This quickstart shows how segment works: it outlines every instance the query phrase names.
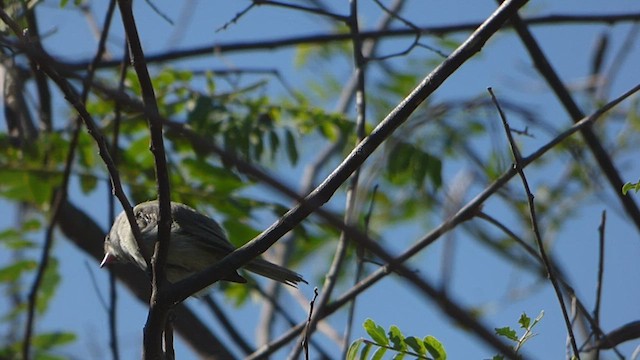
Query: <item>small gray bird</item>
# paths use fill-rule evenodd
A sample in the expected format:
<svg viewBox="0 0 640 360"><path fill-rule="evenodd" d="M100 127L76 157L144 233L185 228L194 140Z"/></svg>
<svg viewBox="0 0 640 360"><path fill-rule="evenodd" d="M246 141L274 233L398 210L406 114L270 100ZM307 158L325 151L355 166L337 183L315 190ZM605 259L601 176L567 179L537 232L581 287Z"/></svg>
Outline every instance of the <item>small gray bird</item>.
<svg viewBox="0 0 640 360"><path fill-rule="evenodd" d="M173 220L171 227L171 237L166 265L166 275L169 282L175 283L195 273L202 271L235 250L234 246L229 242L223 230L217 222L212 219L181 203L171 202L171 208ZM126 215L123 210L116 219L104 243L105 255L100 265L101 267L113 262L131 262L146 271L146 264L142 254L137 251L137 246ZM159 206L158 200L138 204L133 210L142 235L143 251L150 256L153 252L153 247L157 237ZM247 264L243 268L249 271L283 283L295 287L298 282L306 282L298 273L260 258L256 258ZM248 281L235 272L222 280L241 283Z"/></svg>

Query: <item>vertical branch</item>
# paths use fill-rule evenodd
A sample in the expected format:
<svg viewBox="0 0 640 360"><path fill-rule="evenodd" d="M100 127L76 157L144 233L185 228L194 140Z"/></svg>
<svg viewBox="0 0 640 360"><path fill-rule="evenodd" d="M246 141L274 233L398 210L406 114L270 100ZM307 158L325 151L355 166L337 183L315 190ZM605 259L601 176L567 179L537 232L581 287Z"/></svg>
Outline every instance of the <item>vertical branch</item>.
<svg viewBox="0 0 640 360"><path fill-rule="evenodd" d="M355 69L354 74L355 83L356 119L356 134L360 143L365 137L366 113L366 60L363 53L363 45L360 33L358 18L357 0L352 0L351 3L349 23L351 31ZM354 220L356 211L355 207L358 190L358 182L360 175L360 167L354 171L350 182L347 194L347 205L344 222L347 225L352 225L357 222ZM350 330L353 324L352 319L353 311L355 310L356 298L350 303L349 310L351 317L346 323L344 340L342 352L343 356L346 355L349 343ZM356 269L354 279L354 283L358 282L361 276L363 270L364 252L362 245L357 245L357 250ZM340 243L345 243L345 249L349 239L343 231L340 239ZM369 50L373 51L373 44ZM371 203L373 207L373 197Z"/></svg>
<svg viewBox="0 0 640 360"><path fill-rule="evenodd" d="M166 280L164 266L166 262L170 237L171 216L170 187L161 122L153 88L146 64L133 13L131 0L118 0L120 10L131 55L131 60L140 82L144 105L151 136L151 142L150 149L154 156L159 204L158 234L151 263L152 275L152 291L149 315L144 330L144 358L160 358L162 351L161 347L162 339L161 335L167 319L168 303L166 299L162 298L160 291Z"/></svg>
<svg viewBox="0 0 640 360"><path fill-rule="evenodd" d="M113 360L119 360L119 349L117 335L116 317L117 303L117 295L115 281L115 275L111 267L109 267L109 306L108 310L110 346ZM118 162L119 148L119 135L121 119L121 104L117 100L114 104L114 124L112 138L111 155L114 163L117 167ZM129 59L129 52L125 42L125 50L120 69L120 75L118 83L118 91L123 93ZM108 199L109 205L109 223L113 223L115 218L115 198L110 195ZM115 0L111 0L109 11L115 7Z"/></svg>
<svg viewBox="0 0 640 360"><path fill-rule="evenodd" d="M514 167L521 179L527 196L528 201L532 228L541 258L547 272L548 277L554 289L563 314L568 333L569 339L574 356L579 360L579 353L574 334L571 321L564 300L562 293L550 261L546 253L540 232L537 219L534 197L531 191L523 169L523 159L519 150L515 142L505 115L502 110L491 88L487 88L499 113L514 159Z"/></svg>
<svg viewBox="0 0 640 360"><path fill-rule="evenodd" d="M30 359L30 348L38 293L45 273L49 263L51 247L53 243L53 232L61 213L62 206L66 203L69 181L77 147L81 126L81 119L78 115L74 121L74 129L70 142L64 168L62 182L58 188L54 190L51 206L52 210L48 225L45 234L45 238L38 269L28 295L27 316L22 352L23 359ZM96 53L88 69L88 73L83 84L82 92L79 101L84 104L88 97L97 65L103 55L113 13L113 9L106 13L105 26L100 39ZM50 110L46 104L50 101L48 87L43 71L37 71L38 87L45 103L41 113L46 119L41 119L47 128L51 127ZM35 15L31 13L30 25L37 28ZM31 68L38 68L38 63L30 58ZM41 49L38 44L37 49Z"/></svg>
<svg viewBox="0 0 640 360"><path fill-rule="evenodd" d="M606 212L604 209L601 216L601 222L598 228L599 236L599 248L598 269L596 289L596 295L593 316L594 321L598 328L600 328L600 311L602 292L602 288L604 268L604 252L606 216ZM600 347L596 347L595 359L599 359ZM595 341L598 342L602 337L600 332L596 332L596 336Z"/></svg>
<svg viewBox="0 0 640 360"><path fill-rule="evenodd" d="M34 77L38 94L39 102L38 112L41 130L48 132L51 131L52 127L51 95L48 82L44 73L38 69L36 62L29 62L30 67ZM30 39L32 39L33 46L40 50L43 50L39 33L39 29L34 7L26 6L26 4L23 6L28 27Z"/></svg>

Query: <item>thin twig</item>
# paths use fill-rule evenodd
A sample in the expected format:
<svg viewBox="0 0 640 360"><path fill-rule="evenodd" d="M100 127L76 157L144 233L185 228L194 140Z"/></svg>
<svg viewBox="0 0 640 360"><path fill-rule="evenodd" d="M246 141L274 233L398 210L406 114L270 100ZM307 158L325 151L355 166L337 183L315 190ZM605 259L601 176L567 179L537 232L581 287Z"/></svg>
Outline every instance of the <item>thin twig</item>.
<svg viewBox="0 0 640 360"><path fill-rule="evenodd" d="M171 25L175 25L172 19L166 14L160 10L160 8L155 5L151 0L145 0L148 6L149 5L152 10L164 20Z"/></svg>
<svg viewBox="0 0 640 360"><path fill-rule="evenodd" d="M573 121L577 122L585 116L567 89L524 22L516 13L512 19L512 23L516 31L528 52L536 67L553 91ZM620 190L624 184L619 172L614 163L595 133L592 128L586 127L581 130L584 139L599 166L606 177L614 193L618 198L629 217L636 227L640 232L640 209L634 199L629 195L624 195Z"/></svg>
<svg viewBox="0 0 640 360"><path fill-rule="evenodd" d="M528 181L524 173L522 162L523 158L516 144L508 122L491 88L488 88L488 90L501 118L505 131L515 162L514 166L522 181L523 185L528 201L532 228L536 242L538 246L538 250L547 272L548 277L554 289L563 314L574 356L579 360L580 357L574 334L572 325L557 278L556 279L555 271L552 267L546 252L538 224L536 213L536 209L534 201L534 197L530 189Z"/></svg>
<svg viewBox="0 0 640 360"><path fill-rule="evenodd" d="M356 297L348 305L346 322L344 334L344 340L342 346L342 354L341 358L346 358L349 346L349 343L353 326L356 306ZM364 272L365 256L365 249L360 245L356 247L356 267L353 282L353 286L357 285L360 281ZM373 212L375 201L375 196L377 193L378 185L376 184L373 188L371 194L371 198L368 209L364 218L363 230L366 235L369 231L370 220Z"/></svg>
<svg viewBox="0 0 640 360"><path fill-rule="evenodd" d="M270 0L252 0L252 3L258 5L268 5L301 11L310 13L316 16L324 16L337 21L344 22L348 22L348 16L344 16L331 12L319 7L312 7L291 3L285 3L280 1Z"/></svg>
<svg viewBox="0 0 640 360"><path fill-rule="evenodd" d="M590 314L582 301L578 298L573 289L566 279L558 264L550 257L550 261L556 272L556 276L566 293L567 297L575 299L577 307L581 315L587 322L594 333L603 338L605 335L598 323L594 319ZM516 242L518 244L532 257L533 257L540 266L541 273L546 274L540 255L536 251L536 250L502 223L493 217L481 211L477 213L477 218L484 220L495 226ZM611 347L620 359L624 358L620 352L616 347Z"/></svg>
<svg viewBox="0 0 640 360"><path fill-rule="evenodd" d="M343 34L324 34L295 36L271 40L260 39L255 41L243 42L218 43L178 50L174 50L150 55L146 57L148 63L163 62L197 56L209 56L213 53L224 53L250 51L269 50L285 47L314 44L323 44L341 41L350 41L351 35L347 33ZM622 22L634 22L640 20L640 13L630 13L626 12L618 14L564 15L563 14L534 17L522 20L526 25L533 25L601 23L610 24ZM424 34L436 35L443 35L461 32L472 32L480 26L481 22L468 22L458 24L441 26L421 27L420 31ZM400 29L387 29L371 31L363 31L360 35L363 40L376 39L384 39L407 36L414 36L415 30L411 28L404 28ZM65 64L70 70L86 68L88 62L85 60L76 62L70 62ZM118 60L104 62L100 66L104 68L118 67ZM512 24L506 24L504 28L511 28Z"/></svg>
<svg viewBox="0 0 640 360"><path fill-rule="evenodd" d="M205 303L216 319L220 324L226 333L231 339L242 351L245 355L250 353L254 351L252 347L237 329L232 322L225 313L224 311L210 294L206 294L202 299Z"/></svg>
<svg viewBox="0 0 640 360"><path fill-rule="evenodd" d="M593 311L593 315L594 321L599 329L600 325L600 313L602 293L603 277L604 272L605 244L606 210L602 210L601 222L598 228L599 237L598 258L598 268L596 288L596 294L595 303ZM607 338L596 332L595 342L598 343L602 339ZM596 347L595 355L595 359L599 359L600 347Z"/></svg>
<svg viewBox="0 0 640 360"><path fill-rule="evenodd" d="M240 18L246 14L253 8L257 5L255 2L253 2L247 6L239 12L230 20L225 23L220 27L215 30L216 33L226 30L231 24L235 24Z"/></svg>
<svg viewBox="0 0 640 360"><path fill-rule="evenodd" d="M296 324L293 318L282 305L279 304L274 297L270 296L270 293L264 290L256 284L254 288L263 298L274 310L274 313L280 314L289 326L295 326ZM323 349L318 342L313 339L311 339L310 343L314 348L317 353L318 357L324 359L329 359L331 358L327 352ZM295 299L298 293L293 293ZM320 328L321 323L317 326Z"/></svg>
<svg viewBox="0 0 640 360"><path fill-rule="evenodd" d="M314 289L314 295L312 300L309 305L309 312L307 322L304 330L302 336L302 341L301 346L303 347L305 355L305 359L308 360L310 359L309 354L309 350L308 346L309 340L311 336L311 323L313 315L314 309L314 304L317 298L318 294L318 289L316 286Z"/></svg>
<svg viewBox="0 0 640 360"><path fill-rule="evenodd" d="M618 51L614 56L609 67L604 75L600 75L605 79L602 85L598 90L596 97L599 99L605 99L609 96L609 92L614 80L622 68L622 65L631 52L638 36L640 33L640 24L636 21L631 27L624 40L620 45Z"/></svg>

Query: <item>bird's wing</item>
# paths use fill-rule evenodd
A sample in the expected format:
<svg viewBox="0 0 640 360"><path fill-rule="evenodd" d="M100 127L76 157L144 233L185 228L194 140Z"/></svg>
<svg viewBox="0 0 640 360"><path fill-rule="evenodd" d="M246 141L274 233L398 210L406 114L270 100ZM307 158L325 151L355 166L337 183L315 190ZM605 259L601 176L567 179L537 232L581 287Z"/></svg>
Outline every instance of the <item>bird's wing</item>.
<svg viewBox="0 0 640 360"><path fill-rule="evenodd" d="M191 208L181 204L172 204L172 209L173 221L179 226L179 230L189 234L193 236L193 240L200 241L202 245L223 256L236 249L228 240L224 231L216 221L198 212Z"/></svg>

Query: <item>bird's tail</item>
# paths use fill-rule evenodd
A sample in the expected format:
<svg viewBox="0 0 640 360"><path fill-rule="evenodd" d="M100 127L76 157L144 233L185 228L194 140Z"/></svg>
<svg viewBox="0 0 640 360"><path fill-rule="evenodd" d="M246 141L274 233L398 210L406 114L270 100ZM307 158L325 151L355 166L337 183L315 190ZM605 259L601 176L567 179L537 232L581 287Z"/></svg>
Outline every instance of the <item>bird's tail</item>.
<svg viewBox="0 0 640 360"><path fill-rule="evenodd" d="M301 275L293 271L260 258L256 258L246 265L243 268L251 272L294 287L297 287L297 283L301 282L308 283L302 277Z"/></svg>

